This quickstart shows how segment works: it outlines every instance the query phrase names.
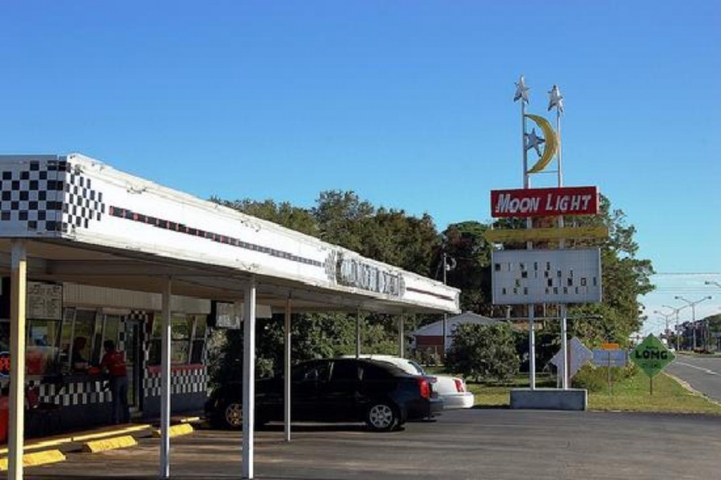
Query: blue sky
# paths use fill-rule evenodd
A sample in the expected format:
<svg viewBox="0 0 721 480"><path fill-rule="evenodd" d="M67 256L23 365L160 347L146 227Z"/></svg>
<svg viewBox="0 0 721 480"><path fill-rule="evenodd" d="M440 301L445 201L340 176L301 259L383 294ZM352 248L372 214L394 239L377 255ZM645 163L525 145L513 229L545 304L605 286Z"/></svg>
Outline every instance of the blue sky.
<svg viewBox="0 0 721 480"><path fill-rule="evenodd" d="M4 2L0 8L0 149L4 153L83 153L135 174L202 197L272 199L309 207L322 189L351 189L378 205L400 208L414 214L431 213L440 230L453 221L489 220L489 190L522 186L519 108L512 101L515 81L522 72L531 90L530 112L545 114L551 85L559 84L567 109L563 120L564 172L566 185L597 185L638 229L639 256L652 259L658 272L702 274L696 296L715 293L703 280L721 280L720 162L717 143L721 132L721 54L721 3L709 1L595 1L539 2L457 1L451 2L368 0L360 1L189 2L45 1ZM660 276L668 285L646 300L651 310L687 291L679 276ZM535 186L551 185L551 175L534 177ZM721 309L720 293L702 308Z"/></svg>

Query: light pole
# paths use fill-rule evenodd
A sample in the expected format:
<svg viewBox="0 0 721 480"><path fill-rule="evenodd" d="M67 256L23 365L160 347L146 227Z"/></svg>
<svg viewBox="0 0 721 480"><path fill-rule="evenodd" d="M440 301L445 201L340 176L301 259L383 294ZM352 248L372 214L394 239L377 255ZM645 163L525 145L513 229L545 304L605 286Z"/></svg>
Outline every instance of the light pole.
<svg viewBox="0 0 721 480"><path fill-rule="evenodd" d="M664 333L666 337L667 342L668 344L669 330L669 319L673 316L673 312L667 314L658 310L655 310L654 313L660 315L664 318L665 322L665 328Z"/></svg>
<svg viewBox="0 0 721 480"><path fill-rule="evenodd" d="M706 327L707 349L708 351L708 343L710 343L710 334L711 334L709 326L709 321L707 316L706 323ZM720 283L716 281L705 281L704 284L707 285L713 285L719 288L721 288L721 283Z"/></svg>
<svg viewBox="0 0 721 480"><path fill-rule="evenodd" d="M679 312L684 309L689 307L686 305L678 308L667 305L662 305L662 307L670 309L674 311L676 319L675 323L676 339L676 350L680 352L680 345L679 324Z"/></svg>
<svg viewBox="0 0 721 480"><path fill-rule="evenodd" d="M686 302L692 309L693 336L693 347L694 351L697 347L696 336L696 329L695 306L700 303L706 300L712 299L712 297L710 296L703 297L698 300L693 302L681 296L676 296L673 298Z"/></svg>
<svg viewBox="0 0 721 480"><path fill-rule="evenodd" d="M455 269L457 265L456 260L452 257L448 256L445 250L442 254L443 270L443 284L446 285L447 283L447 272ZM442 349L443 361L445 365L447 330L447 315L445 312L443 315L442 328Z"/></svg>

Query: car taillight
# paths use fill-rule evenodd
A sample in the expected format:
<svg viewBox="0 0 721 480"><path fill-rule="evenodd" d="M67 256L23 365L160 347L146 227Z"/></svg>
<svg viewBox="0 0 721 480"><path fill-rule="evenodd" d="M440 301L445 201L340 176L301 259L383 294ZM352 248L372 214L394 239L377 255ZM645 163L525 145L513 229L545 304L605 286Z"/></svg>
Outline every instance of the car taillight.
<svg viewBox="0 0 721 480"><path fill-rule="evenodd" d="M461 393L465 391L463 384L463 382L459 379L454 379L456 387L457 392Z"/></svg>
<svg viewBox="0 0 721 480"><path fill-rule="evenodd" d="M431 388L429 382L424 378L418 378L417 381L419 386L421 398L431 399Z"/></svg>

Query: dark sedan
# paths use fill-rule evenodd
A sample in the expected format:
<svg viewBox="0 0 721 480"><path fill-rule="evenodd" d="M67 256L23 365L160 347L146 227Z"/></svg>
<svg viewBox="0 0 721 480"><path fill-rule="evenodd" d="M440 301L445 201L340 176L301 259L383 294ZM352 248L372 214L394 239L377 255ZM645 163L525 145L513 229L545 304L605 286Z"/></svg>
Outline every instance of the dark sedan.
<svg viewBox="0 0 721 480"><path fill-rule="evenodd" d="M345 359L315 360L302 363L293 368L291 376L292 419L298 421L347 422L365 422L373 431L392 431L409 420L427 418L443 409L442 400L433 395L431 385L424 377L408 374L388 363L362 359ZM213 391L206 405L206 415L213 424L236 428L242 428L242 385L232 382ZM256 425L261 425L269 421L283 420L283 376L256 381Z"/></svg>

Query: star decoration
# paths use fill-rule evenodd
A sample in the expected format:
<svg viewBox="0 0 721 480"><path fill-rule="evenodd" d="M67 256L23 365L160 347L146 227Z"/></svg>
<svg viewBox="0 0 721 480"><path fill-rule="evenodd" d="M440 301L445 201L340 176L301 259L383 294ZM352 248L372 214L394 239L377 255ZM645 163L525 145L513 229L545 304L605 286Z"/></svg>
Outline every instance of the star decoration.
<svg viewBox="0 0 721 480"><path fill-rule="evenodd" d="M537 136L534 128L529 135L528 133L525 134L526 140L526 151L534 148L539 157L542 156L539 146L544 143L546 143L544 139Z"/></svg>
<svg viewBox="0 0 721 480"><path fill-rule="evenodd" d="M553 85L552 90L548 92L549 94L549 104L548 108L549 112L554 107L558 108L558 111L562 113L564 112L563 102L563 98L557 85Z"/></svg>
<svg viewBox="0 0 721 480"><path fill-rule="evenodd" d="M523 75L521 75L519 81L515 84L517 88L514 97L514 102L520 99L527 104L529 102L528 93L529 89L530 88L526 87Z"/></svg>

